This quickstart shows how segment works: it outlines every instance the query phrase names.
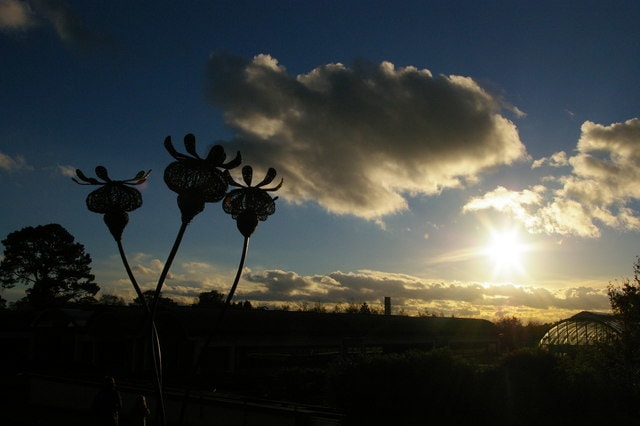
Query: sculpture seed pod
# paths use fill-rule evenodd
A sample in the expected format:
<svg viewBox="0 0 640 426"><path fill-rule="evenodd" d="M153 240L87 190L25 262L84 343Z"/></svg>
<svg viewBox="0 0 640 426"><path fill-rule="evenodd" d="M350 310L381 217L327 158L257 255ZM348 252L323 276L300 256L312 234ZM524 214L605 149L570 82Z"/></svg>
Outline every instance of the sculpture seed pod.
<svg viewBox="0 0 640 426"><path fill-rule="evenodd" d="M257 215L254 212L248 211L247 212L243 212L237 215L236 220L236 224L238 229L243 236L247 238L250 237L257 227L259 220Z"/></svg>
<svg viewBox="0 0 640 426"><path fill-rule="evenodd" d="M95 178L87 177L80 169L76 170L76 174L80 181L72 178L76 183L83 185L97 185L102 186L87 195L86 204L89 210L97 213L104 214L104 220L116 241L120 241L124 229L128 223L129 218L127 212L135 210L142 205L142 197L139 191L132 186L143 184L146 181L151 171L146 172L142 171L138 172L134 178L120 181L113 180L108 176L108 172L106 168L102 166L97 166L95 170L97 175L102 181Z"/></svg>
<svg viewBox="0 0 640 426"><path fill-rule="evenodd" d="M98 213L105 214L114 211L123 211L127 212L132 211L138 208L142 205L142 197L140 193L137 189L130 187L111 181L100 188L90 193L87 198L86 203L89 210Z"/></svg>
<svg viewBox="0 0 640 426"><path fill-rule="evenodd" d="M251 166L245 166L242 170L243 178L245 186L235 182L227 172L227 179L230 185L239 187L239 189L234 189L227 194L223 202L223 208L226 213L231 214L232 218L236 220L238 228L242 235L248 238L254 231L260 221L264 221L275 212L275 201L278 197L273 198L267 193L278 190L282 185L282 179L279 184L272 188L262 188L272 182L277 174L275 169L269 168L267 174L263 180L255 186L251 186L253 171Z"/></svg>
<svg viewBox="0 0 640 426"><path fill-rule="evenodd" d="M177 195L177 203L182 215L181 219L183 223L189 223L198 214L204 210L206 199L205 195L200 191L183 191Z"/></svg>
<svg viewBox="0 0 640 426"><path fill-rule="evenodd" d="M205 203L217 202L223 199L228 187L228 182L220 168L227 170L238 166L242 160L239 153L232 161L225 163L226 155L222 146L216 145L210 150L206 158L200 158L195 149L195 135L187 134L184 138L184 143L186 150L190 155L180 153L173 147L170 136L164 140L165 149L177 160L168 165L164 172L164 180L170 190L178 193L178 205L181 211L183 223L188 223L204 209Z"/></svg>
<svg viewBox="0 0 640 426"><path fill-rule="evenodd" d="M112 235L116 241L120 241L122 237L122 234L129 220L129 216L127 212L109 212L104 215L103 219L109 230Z"/></svg>

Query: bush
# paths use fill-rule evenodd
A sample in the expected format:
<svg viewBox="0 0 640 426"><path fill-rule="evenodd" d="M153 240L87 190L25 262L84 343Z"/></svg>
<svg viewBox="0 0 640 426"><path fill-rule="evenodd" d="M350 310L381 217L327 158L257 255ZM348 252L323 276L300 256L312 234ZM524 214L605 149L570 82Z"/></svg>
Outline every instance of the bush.
<svg viewBox="0 0 640 426"><path fill-rule="evenodd" d="M329 373L329 394L333 396L336 407L344 412L349 425L374 424L412 425L429 423L437 419L442 424L473 424L480 414L480 407L474 397L476 388L474 371L471 367L445 350L436 350L429 352L415 352L357 357L341 361L333 365Z"/></svg>

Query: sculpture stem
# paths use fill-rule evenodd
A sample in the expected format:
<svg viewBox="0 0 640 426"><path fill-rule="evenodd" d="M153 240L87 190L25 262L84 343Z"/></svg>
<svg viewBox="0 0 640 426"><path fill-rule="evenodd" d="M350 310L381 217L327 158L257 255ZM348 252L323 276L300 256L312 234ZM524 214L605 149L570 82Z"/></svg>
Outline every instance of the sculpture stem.
<svg viewBox="0 0 640 426"><path fill-rule="evenodd" d="M150 322L151 334L151 344L154 367L154 383L158 399L158 407L161 425L166 425L165 407L164 403L162 379L163 374L162 369L162 359L160 342L155 322L151 317L151 311L147 302L133 274L124 251L121 240L116 240L121 259L128 276L144 308Z"/></svg>
<svg viewBox="0 0 640 426"><path fill-rule="evenodd" d="M165 264L158 281L152 303L151 310L151 320L154 322L161 291L165 280L171 267L173 261L176 255L180 245L188 224L189 222L183 221L176 237L174 244Z"/></svg>
<svg viewBox="0 0 640 426"><path fill-rule="evenodd" d="M246 257L248 250L249 238L248 236L244 238L242 253L240 261L233 284L228 295L226 299L224 308L221 317L224 313L224 309L226 309L230 304L233 297L243 270Z"/></svg>

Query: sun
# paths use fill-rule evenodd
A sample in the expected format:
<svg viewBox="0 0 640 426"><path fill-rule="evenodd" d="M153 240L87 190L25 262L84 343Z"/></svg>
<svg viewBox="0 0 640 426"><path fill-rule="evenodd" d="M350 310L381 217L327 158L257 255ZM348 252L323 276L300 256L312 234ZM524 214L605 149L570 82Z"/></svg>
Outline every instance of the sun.
<svg viewBox="0 0 640 426"><path fill-rule="evenodd" d="M493 264L494 274L499 275L514 273L515 272L520 273L524 272L523 260L524 254L527 250L527 246L521 241L518 230L514 228L491 232L490 238L484 250L484 254L488 257Z"/></svg>

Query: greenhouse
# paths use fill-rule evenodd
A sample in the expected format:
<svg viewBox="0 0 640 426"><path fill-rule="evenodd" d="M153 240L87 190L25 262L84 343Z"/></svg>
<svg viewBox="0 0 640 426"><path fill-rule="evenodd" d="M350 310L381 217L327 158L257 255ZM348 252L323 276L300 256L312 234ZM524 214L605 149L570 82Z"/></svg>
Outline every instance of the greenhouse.
<svg viewBox="0 0 640 426"><path fill-rule="evenodd" d="M545 334L539 343L540 347L559 352L569 352L574 351L577 347L593 345L599 342L603 342L610 341L620 335L622 331L622 325L613 315L583 311L565 320L560 321Z"/></svg>

